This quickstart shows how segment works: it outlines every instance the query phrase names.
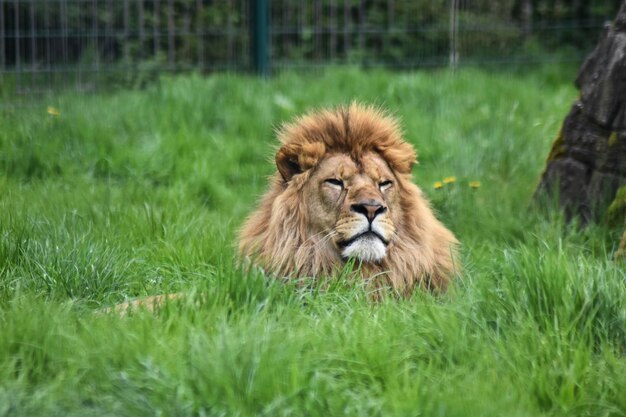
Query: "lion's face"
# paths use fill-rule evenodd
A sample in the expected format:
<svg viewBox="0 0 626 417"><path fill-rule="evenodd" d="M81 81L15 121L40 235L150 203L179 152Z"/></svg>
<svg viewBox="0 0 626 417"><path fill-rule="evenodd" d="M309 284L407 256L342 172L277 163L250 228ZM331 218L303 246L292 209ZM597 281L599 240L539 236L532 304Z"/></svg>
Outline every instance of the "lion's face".
<svg viewBox="0 0 626 417"><path fill-rule="evenodd" d="M353 104L333 109L313 112L284 125L277 133L281 143L275 157L277 172L271 177L270 186L257 208L249 217L240 233L239 253L276 276L292 278L329 276L342 268L348 258L357 259L359 263L358 275L371 282L386 281L397 291L407 294L418 284L435 289L445 288L454 270L453 255L457 242L453 234L437 220L421 190L412 182L411 175L416 156L412 145L404 141L396 120L374 108Z"/></svg>
<svg viewBox="0 0 626 417"><path fill-rule="evenodd" d="M367 262L378 262L386 256L388 246L394 237L400 208L397 202L397 189L396 178L387 163L377 153L369 152L361 158L358 165L347 154L329 154L319 164L311 176L304 191L310 220L313 233L330 237L339 255L344 258L355 258Z"/></svg>

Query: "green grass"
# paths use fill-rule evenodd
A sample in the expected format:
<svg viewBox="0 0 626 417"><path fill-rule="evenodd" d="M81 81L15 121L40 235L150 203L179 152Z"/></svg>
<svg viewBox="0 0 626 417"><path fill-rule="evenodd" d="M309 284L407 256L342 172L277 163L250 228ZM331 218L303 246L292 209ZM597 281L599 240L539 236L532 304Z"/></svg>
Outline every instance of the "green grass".
<svg viewBox="0 0 626 417"><path fill-rule="evenodd" d="M626 416L626 283L623 265L611 261L620 231L593 225L584 230L564 225L559 213L537 214L530 202L552 140L577 93L567 78L558 76L558 68L523 73L489 73L480 71L400 73L334 69L315 74L285 74L268 81L238 76L187 76L164 79L146 90L82 96L67 93L38 99L32 106L0 109L0 416L238 416L257 415L514 416ZM272 133L278 124L314 107L347 103L354 99L385 106L402 119L407 139L417 146L420 163L413 173L444 221L461 239L464 274L441 298L417 292L410 300L388 299L374 305L362 289L338 281L326 291L298 289L237 268L234 249L236 230L264 189L276 143ZM169 304L158 316L143 311L125 318L99 314L97 310L132 297L176 291L190 294L183 302ZM458 182L436 191L431 184L453 174ZM47 115L46 106L58 107L60 117ZM482 182L475 191L466 186L470 179Z"/></svg>

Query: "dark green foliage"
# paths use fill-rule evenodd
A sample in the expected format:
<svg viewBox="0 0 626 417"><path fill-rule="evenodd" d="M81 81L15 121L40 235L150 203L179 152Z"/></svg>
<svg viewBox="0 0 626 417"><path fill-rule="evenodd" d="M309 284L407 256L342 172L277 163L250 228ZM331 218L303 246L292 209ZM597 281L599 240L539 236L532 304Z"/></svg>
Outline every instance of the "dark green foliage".
<svg viewBox="0 0 626 417"><path fill-rule="evenodd" d="M3 18L0 70L17 70L17 78L5 82L27 89L40 84L57 85L70 80L84 89L92 89L101 82L141 85L155 79L160 71L250 69L250 34L251 8L248 1L164 0L119 1L105 0L31 1L10 0L0 3L0 14ZM273 65L279 68L334 63L403 67L447 65L451 48L450 29L451 13L449 1L368 0L358 1L321 0L306 2L275 0L270 3L270 40ZM543 58L543 52L559 53L562 59L580 59L593 47L601 32L604 22L613 19L621 0L585 1L533 1L532 13L526 18L522 12L524 0L480 1L459 1L456 15L458 20L457 51L462 62L516 62ZM1 85L0 93L11 90L9 86Z"/></svg>

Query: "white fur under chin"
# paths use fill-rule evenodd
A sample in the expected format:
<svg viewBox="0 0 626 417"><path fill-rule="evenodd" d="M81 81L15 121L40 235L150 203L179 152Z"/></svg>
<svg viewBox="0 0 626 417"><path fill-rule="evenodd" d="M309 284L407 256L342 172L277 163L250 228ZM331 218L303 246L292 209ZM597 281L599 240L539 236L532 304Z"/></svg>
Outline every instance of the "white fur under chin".
<svg viewBox="0 0 626 417"><path fill-rule="evenodd" d="M341 255L346 258L353 257L365 262L374 262L382 260L386 254L386 247L380 239L374 236L363 236L344 248Z"/></svg>

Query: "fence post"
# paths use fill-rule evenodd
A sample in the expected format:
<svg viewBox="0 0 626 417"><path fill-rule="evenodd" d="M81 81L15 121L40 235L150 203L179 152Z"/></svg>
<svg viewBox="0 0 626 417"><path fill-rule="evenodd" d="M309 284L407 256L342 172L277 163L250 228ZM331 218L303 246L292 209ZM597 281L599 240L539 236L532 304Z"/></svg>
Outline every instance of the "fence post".
<svg viewBox="0 0 626 417"><path fill-rule="evenodd" d="M250 29L250 50L253 69L256 74L265 77L270 76L269 43L269 0L251 0L251 6Z"/></svg>
<svg viewBox="0 0 626 417"><path fill-rule="evenodd" d="M3 2L4 1L0 0L0 70L5 70L5 30L4 7Z"/></svg>
<svg viewBox="0 0 626 417"><path fill-rule="evenodd" d="M457 69L458 65L459 58L458 51L458 0L450 0L450 9L449 38L449 66L453 71Z"/></svg>

